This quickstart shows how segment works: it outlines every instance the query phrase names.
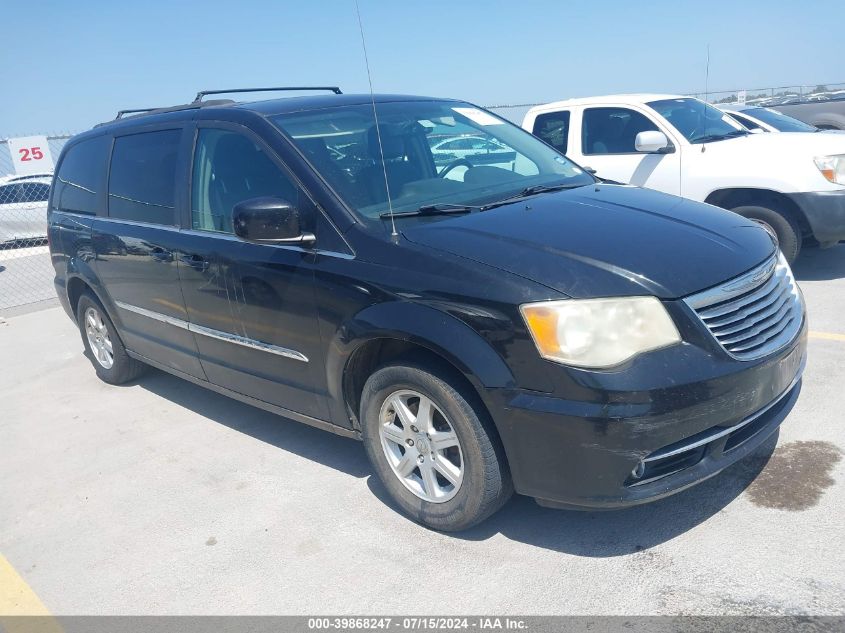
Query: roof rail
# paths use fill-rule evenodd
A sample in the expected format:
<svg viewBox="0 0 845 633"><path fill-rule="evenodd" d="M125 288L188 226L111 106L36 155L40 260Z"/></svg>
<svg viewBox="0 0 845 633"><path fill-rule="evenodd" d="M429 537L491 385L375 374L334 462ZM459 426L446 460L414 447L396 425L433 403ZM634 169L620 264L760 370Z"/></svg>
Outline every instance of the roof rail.
<svg viewBox="0 0 845 633"><path fill-rule="evenodd" d="M116 114L115 120L121 119L124 115L144 112L148 112L159 108L151 108L127 109L118 111L117 116Z"/></svg>
<svg viewBox="0 0 845 633"><path fill-rule="evenodd" d="M330 91L338 95L343 93L338 86L300 86L298 87L273 87L251 88L244 88L201 91L197 93L194 102L200 102L205 95L252 92L287 91Z"/></svg>
<svg viewBox="0 0 845 633"><path fill-rule="evenodd" d="M229 105L235 102L227 99L221 99L219 100L211 100L203 102L195 102L172 106L165 106L150 108L128 109L120 110L115 117L114 121L122 119L126 115L131 114L150 113L154 114L196 109L206 107L224 105ZM97 124L104 125L113 121Z"/></svg>

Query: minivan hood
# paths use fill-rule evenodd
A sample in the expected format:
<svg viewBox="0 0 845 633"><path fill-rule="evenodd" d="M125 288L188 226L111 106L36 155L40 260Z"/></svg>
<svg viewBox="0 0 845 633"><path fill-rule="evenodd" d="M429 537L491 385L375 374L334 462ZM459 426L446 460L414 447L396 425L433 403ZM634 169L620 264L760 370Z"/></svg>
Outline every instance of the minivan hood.
<svg viewBox="0 0 845 633"><path fill-rule="evenodd" d="M622 185L596 184L559 192L542 194L487 211L406 226L402 232L409 241L425 247L441 250L504 270L539 283L573 298L649 295L665 298L679 298L718 284L752 268L774 252L774 243L767 231L755 223L722 209L650 190Z"/></svg>

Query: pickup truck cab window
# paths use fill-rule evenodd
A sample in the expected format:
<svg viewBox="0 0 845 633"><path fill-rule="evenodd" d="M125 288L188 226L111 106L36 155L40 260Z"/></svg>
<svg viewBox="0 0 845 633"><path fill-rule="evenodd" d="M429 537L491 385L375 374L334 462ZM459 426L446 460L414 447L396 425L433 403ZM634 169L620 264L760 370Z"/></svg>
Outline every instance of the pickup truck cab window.
<svg viewBox="0 0 845 633"><path fill-rule="evenodd" d="M563 154L567 154L571 113L567 110L563 110L555 112L547 113L538 115L534 123L533 133L539 138L543 140Z"/></svg>
<svg viewBox="0 0 845 633"><path fill-rule="evenodd" d="M631 109L616 107L586 108L583 114L582 135L582 150L585 155L610 154L629 154L636 153L635 140L638 133L645 131L658 131L658 127L644 115Z"/></svg>

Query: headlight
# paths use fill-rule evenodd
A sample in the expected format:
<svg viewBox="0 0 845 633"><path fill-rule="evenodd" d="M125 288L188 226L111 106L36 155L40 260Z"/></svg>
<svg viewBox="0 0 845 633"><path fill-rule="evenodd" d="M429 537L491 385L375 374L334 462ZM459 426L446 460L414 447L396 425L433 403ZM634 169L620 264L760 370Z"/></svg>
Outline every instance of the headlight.
<svg viewBox="0 0 845 633"><path fill-rule="evenodd" d="M825 178L829 181L836 184L845 185L845 155L828 156L816 157L814 161L817 167Z"/></svg>
<svg viewBox="0 0 845 633"><path fill-rule="evenodd" d="M561 300L520 305L521 312L541 356L547 359L574 366L600 368L614 366L641 353L677 343L681 340L677 328L659 300L654 297L632 297L580 300Z"/></svg>

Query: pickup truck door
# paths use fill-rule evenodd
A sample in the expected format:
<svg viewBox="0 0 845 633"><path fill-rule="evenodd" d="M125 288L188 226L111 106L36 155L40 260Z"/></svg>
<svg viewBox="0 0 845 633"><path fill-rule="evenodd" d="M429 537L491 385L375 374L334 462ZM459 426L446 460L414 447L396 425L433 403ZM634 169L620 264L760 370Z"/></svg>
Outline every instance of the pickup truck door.
<svg viewBox="0 0 845 633"><path fill-rule="evenodd" d="M651 114L628 105L603 105L599 106L586 106L573 110L573 124L571 128L568 155L579 164L595 170L597 176L616 181L654 189L676 195L681 194L681 175L682 145L677 142L668 127L657 121ZM656 130L665 133L671 144L670 153L647 153L637 152L634 145L638 132Z"/></svg>

